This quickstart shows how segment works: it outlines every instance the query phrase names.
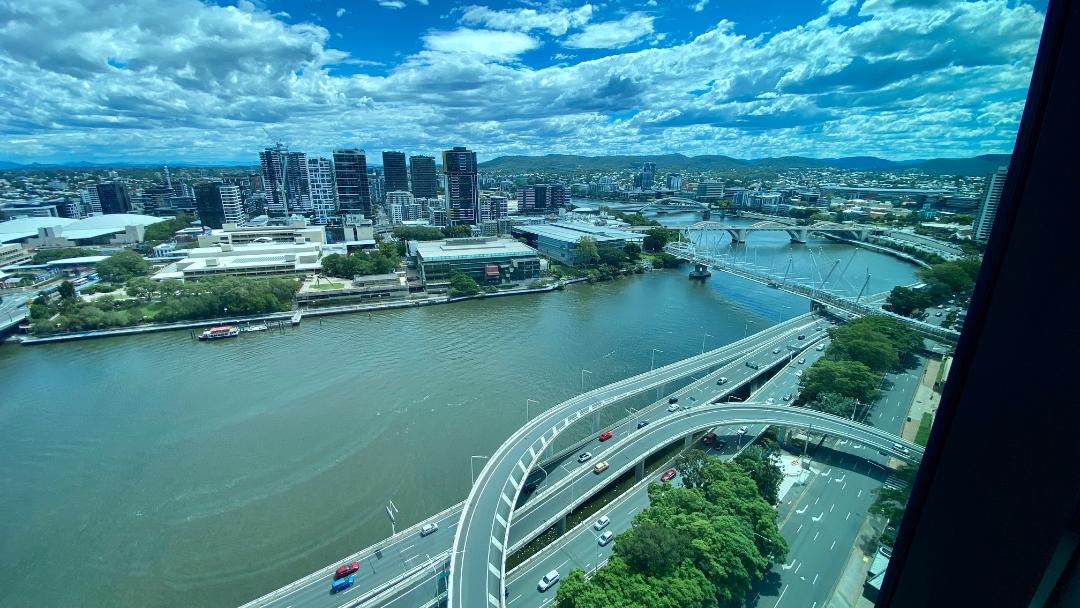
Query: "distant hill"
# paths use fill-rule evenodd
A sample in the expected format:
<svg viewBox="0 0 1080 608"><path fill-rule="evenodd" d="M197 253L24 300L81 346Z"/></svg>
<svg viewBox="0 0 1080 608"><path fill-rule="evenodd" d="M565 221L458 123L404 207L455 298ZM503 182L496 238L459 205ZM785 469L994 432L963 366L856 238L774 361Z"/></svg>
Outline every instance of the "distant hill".
<svg viewBox="0 0 1080 608"><path fill-rule="evenodd" d="M601 171L639 170L644 162L655 162L659 174L676 171L713 171L743 168L781 169L827 167L854 170L867 170L914 169L933 174L982 175L991 173L999 166L1008 164L1011 155L1003 154L967 158L896 161L869 156L820 159L792 156L747 160L718 155L687 156L680 154L669 154L650 156L621 155L615 156L591 156L551 154L542 156L502 156L479 164L483 169L513 172L574 171L578 172Z"/></svg>

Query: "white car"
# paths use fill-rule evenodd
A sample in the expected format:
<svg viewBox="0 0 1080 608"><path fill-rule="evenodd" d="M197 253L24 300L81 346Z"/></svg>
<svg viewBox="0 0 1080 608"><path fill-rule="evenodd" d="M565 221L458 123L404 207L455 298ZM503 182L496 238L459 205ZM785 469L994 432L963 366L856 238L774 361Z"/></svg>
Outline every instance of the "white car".
<svg viewBox="0 0 1080 608"><path fill-rule="evenodd" d="M797 371L795 375L800 378L803 374L803 369L802 371L801 369Z"/></svg>
<svg viewBox="0 0 1080 608"><path fill-rule="evenodd" d="M773 398L769 398L766 400L766 404L769 405L775 404L775 399Z"/></svg>
<svg viewBox="0 0 1080 608"><path fill-rule="evenodd" d="M781 352L781 350L779 347L775 347L772 352L775 354L777 354Z"/></svg>
<svg viewBox="0 0 1080 608"><path fill-rule="evenodd" d="M823 345L818 345L816 348L817 351L824 351L825 347L825 345L821 344Z"/></svg>
<svg viewBox="0 0 1080 608"><path fill-rule="evenodd" d="M742 435L748 432L748 426L744 425L738 429L738 434Z"/></svg>
<svg viewBox="0 0 1080 608"><path fill-rule="evenodd" d="M598 538L598 544L601 546L605 546L611 542L614 535L612 531L608 531L601 534Z"/></svg>
<svg viewBox="0 0 1080 608"><path fill-rule="evenodd" d="M805 364L806 361L805 358L801 358L798 360L798 364Z"/></svg>
<svg viewBox="0 0 1080 608"><path fill-rule="evenodd" d="M607 516L603 516L597 520L594 524L594 528L598 531L603 529L610 524L610 520Z"/></svg>
<svg viewBox="0 0 1080 608"><path fill-rule="evenodd" d="M577 459L580 464L586 462L592 458L592 454L589 452L584 452L579 455Z"/></svg>
<svg viewBox="0 0 1080 608"><path fill-rule="evenodd" d="M680 408L681 407L677 404L670 404L667 409L668 412L674 412L679 410Z"/></svg>
<svg viewBox="0 0 1080 608"><path fill-rule="evenodd" d="M542 592L547 590L558 582L560 577L558 571L554 570L546 574L540 581L538 585L538 590Z"/></svg>
<svg viewBox="0 0 1080 608"><path fill-rule="evenodd" d="M420 535L423 537L431 534L437 531L438 527L436 523L429 523L422 526L420 530Z"/></svg>

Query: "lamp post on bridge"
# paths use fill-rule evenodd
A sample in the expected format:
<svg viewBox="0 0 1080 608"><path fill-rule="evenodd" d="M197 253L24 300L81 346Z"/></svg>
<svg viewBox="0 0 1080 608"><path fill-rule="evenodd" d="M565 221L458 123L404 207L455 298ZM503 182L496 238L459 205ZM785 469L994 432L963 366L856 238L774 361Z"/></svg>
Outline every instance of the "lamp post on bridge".
<svg viewBox="0 0 1080 608"><path fill-rule="evenodd" d="M475 481L474 464L474 459L481 459L486 460L490 458L490 456L476 455L472 455L470 458L470 490Z"/></svg>
<svg viewBox="0 0 1080 608"><path fill-rule="evenodd" d="M582 368L581 373L581 379L580 388L581 392L584 392L584 376L587 372L590 376L594 373L589 370Z"/></svg>
<svg viewBox="0 0 1080 608"><path fill-rule="evenodd" d="M529 404L530 402L535 403L539 403L536 399L527 398L526 401L526 422L528 422L531 418L529 412Z"/></svg>
<svg viewBox="0 0 1080 608"><path fill-rule="evenodd" d="M703 334L701 352L703 354L705 350L705 345L706 337L716 337L712 335L712 334L707 333L707 332Z"/></svg>

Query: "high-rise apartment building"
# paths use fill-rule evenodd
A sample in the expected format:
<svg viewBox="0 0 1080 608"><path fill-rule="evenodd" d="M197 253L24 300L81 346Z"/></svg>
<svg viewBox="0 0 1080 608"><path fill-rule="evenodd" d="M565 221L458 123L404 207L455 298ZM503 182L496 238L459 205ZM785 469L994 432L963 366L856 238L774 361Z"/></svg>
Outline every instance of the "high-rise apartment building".
<svg viewBox="0 0 1080 608"><path fill-rule="evenodd" d="M724 182L718 181L702 181L697 184L696 191L696 195L699 200L708 201L718 200L724 197L725 191Z"/></svg>
<svg viewBox="0 0 1080 608"><path fill-rule="evenodd" d="M84 209L87 213L98 214L102 213L101 205L96 186L91 186L79 194L84 207Z"/></svg>
<svg viewBox="0 0 1080 608"><path fill-rule="evenodd" d="M307 161L307 179L314 221L315 224L326 225L337 213L337 196L336 192L334 166L331 160L323 157L309 157Z"/></svg>
<svg viewBox="0 0 1080 608"><path fill-rule="evenodd" d="M655 174L655 163L651 162L644 162L640 177L640 188L643 190L650 190L654 188Z"/></svg>
<svg viewBox="0 0 1080 608"><path fill-rule="evenodd" d="M382 155L383 163L383 173L385 181L385 192L398 191L409 191L409 178L406 166L406 158L404 153L395 151L383 151Z"/></svg>
<svg viewBox="0 0 1080 608"><path fill-rule="evenodd" d="M535 184L519 188L517 193L518 203L518 211L522 213L544 213L562 207L568 206L570 201L569 190L562 184Z"/></svg>
<svg viewBox="0 0 1080 608"><path fill-rule="evenodd" d="M975 241L984 243L989 239L999 204L1007 173L1007 167L999 167L989 178L984 199L981 206L979 214L973 226L973 237Z"/></svg>
<svg viewBox="0 0 1080 608"><path fill-rule="evenodd" d="M132 202L125 184L121 182L106 182L96 185L97 194L100 204L101 213L106 214L113 214L130 213L132 210Z"/></svg>
<svg viewBox="0 0 1080 608"><path fill-rule="evenodd" d="M413 195L417 198L433 198L437 196L438 190L434 157L418 155L409 157L412 191Z"/></svg>
<svg viewBox="0 0 1080 608"><path fill-rule="evenodd" d="M368 168L369 194L372 205L385 203L386 199L385 179L380 168Z"/></svg>
<svg viewBox="0 0 1080 608"><path fill-rule="evenodd" d="M481 195L480 200L480 220L483 222L489 222L507 217L508 213L508 200L505 196L486 193Z"/></svg>
<svg viewBox="0 0 1080 608"><path fill-rule="evenodd" d="M339 213L343 215L350 214L361 214L367 217L371 217L372 213L365 152L359 149L338 149L333 151L333 161Z"/></svg>
<svg viewBox="0 0 1080 608"><path fill-rule="evenodd" d="M259 153L263 187L267 201L267 213L273 216L285 216L295 212L311 212L311 204L308 191L306 156L304 152L289 152L287 148L278 145L273 148L268 148Z"/></svg>
<svg viewBox="0 0 1080 608"><path fill-rule="evenodd" d="M246 224L246 217L243 206L240 187L235 184L215 183L199 184L195 189L195 197L196 209L203 226L213 228L222 228L225 223L241 226Z"/></svg>
<svg viewBox="0 0 1080 608"><path fill-rule="evenodd" d="M399 224L405 221L420 220L422 209L420 204L416 202L412 194L406 191L392 191L386 193L386 202L389 209L392 223Z"/></svg>
<svg viewBox="0 0 1080 608"><path fill-rule="evenodd" d="M479 212L479 197L476 153L460 146L443 152L443 172L446 182L446 195L449 225L468 224L477 224Z"/></svg>
<svg viewBox="0 0 1080 608"><path fill-rule="evenodd" d="M673 190L677 191L681 189L682 183L682 178L680 174L674 173L670 173L665 176L665 185L667 189Z"/></svg>

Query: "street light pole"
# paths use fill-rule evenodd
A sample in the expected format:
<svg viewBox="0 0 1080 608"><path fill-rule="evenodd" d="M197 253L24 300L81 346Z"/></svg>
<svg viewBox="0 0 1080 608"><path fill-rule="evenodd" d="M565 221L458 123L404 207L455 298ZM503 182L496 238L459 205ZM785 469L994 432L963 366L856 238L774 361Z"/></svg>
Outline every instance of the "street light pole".
<svg viewBox="0 0 1080 608"><path fill-rule="evenodd" d="M651 362L650 371L653 371L655 364L655 356L656 352L660 352L663 353L664 351L660 349L653 348L652 351Z"/></svg>
<svg viewBox="0 0 1080 608"><path fill-rule="evenodd" d="M584 392L584 375L587 373L591 375L594 373L586 369L582 368L581 373L581 389L580 387L581 392Z"/></svg>
<svg viewBox="0 0 1080 608"><path fill-rule="evenodd" d="M529 403L531 402L535 403L539 403L536 399L527 398L526 401L526 422L528 422L531 418L529 414Z"/></svg>
<svg viewBox="0 0 1080 608"><path fill-rule="evenodd" d="M703 354L705 349L705 345L706 337L715 337L710 334L706 332L706 333L703 334L701 352Z"/></svg>
<svg viewBox="0 0 1080 608"><path fill-rule="evenodd" d="M486 460L490 456L476 455L471 455L470 458L470 488L475 481L474 466L474 459L478 458Z"/></svg>

